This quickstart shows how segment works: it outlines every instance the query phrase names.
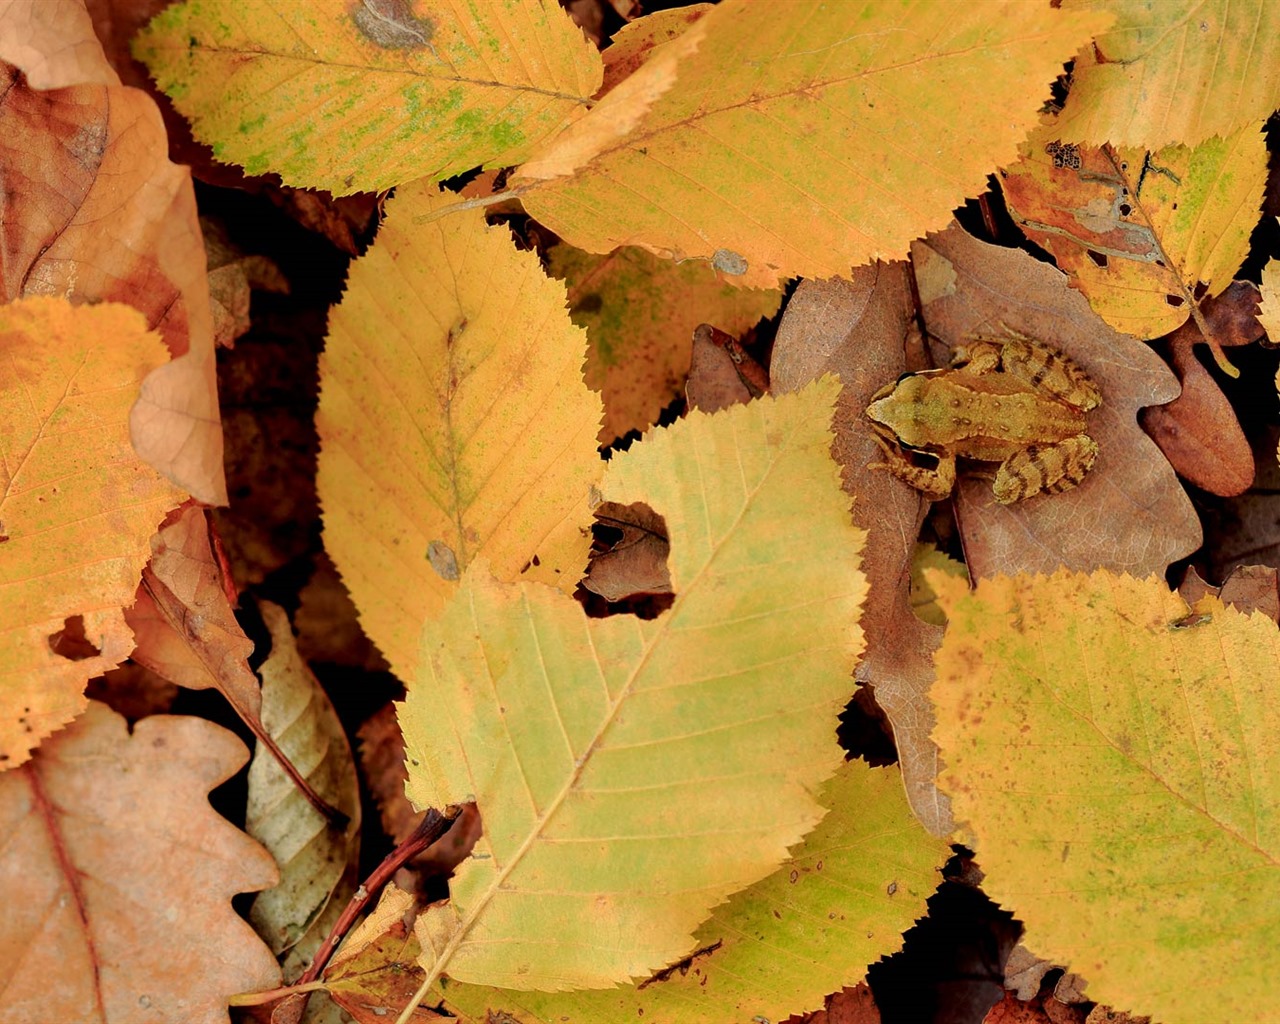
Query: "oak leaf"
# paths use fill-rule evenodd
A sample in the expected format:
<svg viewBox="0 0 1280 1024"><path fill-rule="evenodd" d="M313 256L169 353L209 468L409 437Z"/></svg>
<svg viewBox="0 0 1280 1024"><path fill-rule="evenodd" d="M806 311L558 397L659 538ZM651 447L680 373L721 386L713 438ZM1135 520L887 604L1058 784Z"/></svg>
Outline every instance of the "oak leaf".
<svg viewBox="0 0 1280 1024"><path fill-rule="evenodd" d="M1115 329L1147 340L1168 333L1187 321L1204 295L1215 296L1228 287L1248 252L1250 234L1256 224L1267 174L1267 153L1260 122L1249 124L1225 138L1213 138L1194 148L1176 144L1159 150L1063 145L1060 124L1053 122L1035 131L1021 149L1021 159L1000 173L1001 186L1013 217L1032 240L1047 249L1100 316Z"/></svg>
<svg viewBox="0 0 1280 1024"><path fill-rule="evenodd" d="M344 301L331 312L328 341L320 362L321 390L317 427L321 441L317 483L324 519L326 548L354 597L364 627L402 681L417 678L418 642L424 620L439 613L467 566L482 556L500 579L515 579L536 558L527 576L573 589L587 562L590 491L602 469L595 442L601 415L600 400L581 380L585 335L568 320L562 285L545 277L534 254L515 250L506 227L489 228L480 209L432 220L432 213L451 201L426 181L407 186L391 202L377 242L353 267Z"/></svg>
<svg viewBox="0 0 1280 1024"><path fill-rule="evenodd" d="M938 782L951 795L957 818L967 824L985 875L984 888L1025 922L1027 945L1087 978L1089 998L1153 1016L1167 1023L1264 1019L1273 1006L1274 978L1280 967L1280 923L1267 909L1280 902L1280 749L1273 740L1279 728L1280 632L1264 615L1245 616L1208 597L1191 609L1159 579L1140 580L1101 572L1088 576L1061 571L1053 576L983 579L971 595L963 583L933 578L949 622L932 694L939 722L935 734L947 765Z"/></svg>
<svg viewBox="0 0 1280 1024"><path fill-rule="evenodd" d="M95 33L95 27L82 0L4 0L0 5L0 60L21 68L31 89L43 90L81 84L121 85L120 79L107 61Z"/></svg>
<svg viewBox="0 0 1280 1024"><path fill-rule="evenodd" d="M606 444L632 430L643 431L657 421L662 410L681 394L690 368L694 329L706 321L733 335L739 335L778 310L782 296L777 289L753 290L736 287L723 273L699 261L674 263L635 247L622 247L606 255L587 253L563 243L550 252L549 273L565 282L572 321L587 331L589 345L584 375L588 385L602 394L605 412L599 439Z"/></svg>
<svg viewBox="0 0 1280 1024"><path fill-rule="evenodd" d="M1110 18L1018 3L991 5L929 3L908 7L849 1L806 8L801 17L789 0L728 0L707 13L689 31L706 31L698 51L678 60L676 84L653 102L632 133L611 144L573 176L541 181L513 176L528 212L577 247L604 254L622 245L639 245L667 258L704 260L755 287L772 287L789 276L833 277L877 257L903 255L911 238L942 225L961 198L979 192L991 167L1010 160L1062 62ZM682 41L678 37L649 51L645 68Z"/></svg>
<svg viewBox="0 0 1280 1024"><path fill-rule="evenodd" d="M1073 71L1071 89L1059 122L1064 141L1159 148L1176 142L1195 146L1212 136L1228 136L1247 123L1266 120L1280 104L1280 9L1265 0L1243 4L1225 0L1161 0L1160 4L1133 0L1066 0L1069 10L1113 14L1115 22L1078 56Z"/></svg>
<svg viewBox="0 0 1280 1024"><path fill-rule="evenodd" d="M517 163L583 111L601 82L600 57L558 6L510 1L470 8L440 0L359 0L312 0L306 4L243 0L230 7L215 0L188 0L162 11L137 38L133 49L180 111L192 119L195 137L211 144L218 159L242 165L250 175L275 170L287 184L327 189L336 195L381 190L422 177L438 180L480 165L503 166Z"/></svg>
<svg viewBox="0 0 1280 1024"><path fill-rule="evenodd" d="M423 664L400 711L409 762L408 796L418 805L439 807L474 799L484 820L484 834L451 882L451 902L429 908L416 925L428 977L523 988L603 987L646 975L692 950L694 928L717 901L768 874L824 813L811 794L841 761L833 729L862 637L855 623L866 586L857 566L862 535L848 521L847 498L837 489L827 424L837 385L828 378L799 395L763 400L714 416L694 415L613 459L601 487L605 500L648 503L665 517L671 537L672 606L656 619L586 619L574 600L547 587L499 584L474 565L442 615L423 630ZM557 920L553 933L538 922Z"/></svg>
<svg viewBox="0 0 1280 1024"><path fill-rule="evenodd" d="M0 854L0 887L6 908L0 928L0 1017L15 1024L76 1020L101 1024L140 1020L228 1024L227 1001L235 993L278 985L279 971L270 952L231 907L231 896L271 886L278 876L269 854L210 808L205 795L236 772L248 755L235 735L201 718L150 716L129 729L123 717L94 702L83 716L40 749L30 763L0 776L0 827L7 839Z"/></svg>
<svg viewBox="0 0 1280 1024"><path fill-rule="evenodd" d="M0 690L11 713L0 720L0 762L10 768L26 760L32 747L85 709L84 682L124 661L135 644L122 609L132 601L139 574L149 555L148 540L167 511L184 496L135 454L128 437L128 412L147 373L165 361L164 346L137 311L115 303L74 307L63 299L36 297L0 305L0 634ZM49 641L71 617L80 619L93 652L78 661L59 655Z"/></svg>

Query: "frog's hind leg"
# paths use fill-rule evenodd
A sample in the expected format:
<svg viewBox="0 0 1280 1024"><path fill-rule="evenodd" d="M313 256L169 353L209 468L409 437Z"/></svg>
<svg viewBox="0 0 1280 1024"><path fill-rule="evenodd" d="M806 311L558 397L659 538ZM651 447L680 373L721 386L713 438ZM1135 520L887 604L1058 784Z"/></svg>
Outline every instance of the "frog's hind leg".
<svg viewBox="0 0 1280 1024"><path fill-rule="evenodd" d="M997 503L1008 504L1042 493L1060 493L1079 484L1092 466L1098 454L1097 442L1086 435L1082 434L1054 444L1030 446L1013 454L1001 464L997 471L993 487Z"/></svg>
<svg viewBox="0 0 1280 1024"><path fill-rule="evenodd" d="M1044 344L1022 336L1011 335L1004 342L1000 359L1004 372L1020 379L1035 388L1083 411L1094 409L1101 404L1101 394L1096 384L1080 367L1064 354Z"/></svg>
<svg viewBox="0 0 1280 1024"><path fill-rule="evenodd" d="M874 437L884 453L886 461L867 465L869 469L884 469L923 493L932 500L939 501L947 497L954 488L956 480L956 463L954 455L938 455L936 467L930 468L915 465L906 454L880 437Z"/></svg>

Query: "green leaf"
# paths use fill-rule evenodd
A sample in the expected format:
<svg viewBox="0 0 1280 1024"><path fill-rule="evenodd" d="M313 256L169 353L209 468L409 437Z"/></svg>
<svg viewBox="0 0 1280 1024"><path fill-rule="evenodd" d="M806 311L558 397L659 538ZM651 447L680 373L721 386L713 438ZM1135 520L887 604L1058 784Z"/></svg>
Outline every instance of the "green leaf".
<svg viewBox="0 0 1280 1024"><path fill-rule="evenodd" d="M696 414L612 460L602 487L606 500L648 503L667 518L674 605L652 622L625 617L588 620L574 601L549 587L500 585L472 567L443 615L424 629L422 667L400 712L409 764L408 794L419 806L476 800L485 833L451 883L452 901L421 915L418 930L429 976L514 988L603 987L646 975L693 949L693 931L717 902L769 873L823 814L814 792L842 760L834 738L835 716L851 690L849 675L862 641L856 623L866 584L858 568L862 533L853 527L828 448L836 381L827 377L795 396L764 400L712 416Z"/></svg>
<svg viewBox="0 0 1280 1024"><path fill-rule="evenodd" d="M584 111L602 79L600 56L559 6L522 0L494 0L477 6L439 0L389 0L354 5L346 0L190 0L163 10L135 40L134 50L181 113L192 119L195 138L210 144L219 160L240 164L251 174L278 172L286 184L327 189L337 194L380 190L421 177L437 180L480 165L503 166L523 161L539 143Z"/></svg>
<svg viewBox="0 0 1280 1024"><path fill-rule="evenodd" d="M825 995L863 979L868 964L899 949L903 934L923 912L950 851L944 842L929 836L910 813L897 768L872 769L860 762L849 762L826 784L820 799L831 811L779 870L725 902L696 932L696 952L689 965L661 973L641 985L606 991L553 994L508 991L450 983L433 993L430 1002L441 997L450 1011L470 1021L513 1019L524 1024L596 1024L607 1021L654 1021L663 1024L722 1024L727 1021L777 1020L821 1006Z"/></svg>
<svg viewBox="0 0 1280 1024"><path fill-rule="evenodd" d="M1087 978L1089 997L1170 1024L1273 1019L1276 977L1280 968L1280 771L1280 631L1264 614L1245 616L1209 598L1192 610L1158 578L1141 581L1100 571L1090 576L1062 572L1052 576L985 579L971 595L963 581L932 575L950 624L936 659L937 738L946 768L938 780L973 833L986 891L1025 922L1027 947Z"/></svg>

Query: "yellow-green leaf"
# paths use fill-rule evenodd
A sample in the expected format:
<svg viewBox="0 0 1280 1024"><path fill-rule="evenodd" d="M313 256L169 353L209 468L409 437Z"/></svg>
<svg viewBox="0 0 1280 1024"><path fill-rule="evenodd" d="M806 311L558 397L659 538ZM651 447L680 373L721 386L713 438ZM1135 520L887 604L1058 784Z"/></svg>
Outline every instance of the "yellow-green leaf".
<svg viewBox="0 0 1280 1024"><path fill-rule="evenodd" d="M599 437L606 444L634 429L642 431L657 421L662 409L682 393L691 362L693 330L704 321L736 336L777 311L782 295L777 289L755 290L736 287L720 272L701 262L678 263L657 258L643 249L628 246L601 257L562 243L551 252L549 271L567 284L572 321L588 331L589 347L584 373L587 384L602 393L606 416Z"/></svg>
<svg viewBox="0 0 1280 1024"><path fill-rule="evenodd" d="M929 576L933 570L964 580L968 580L968 570L964 563L950 557L947 553L928 543L917 542L912 552L910 575L910 602L913 613L922 620L935 626L946 626L946 617L937 602L937 597Z"/></svg>
<svg viewBox="0 0 1280 1024"><path fill-rule="evenodd" d="M433 907L418 919L429 981L444 971L455 980L525 989L600 988L646 975L692 950L694 929L721 899L768 874L824 813L813 795L842 759L834 738L835 716L851 690L850 672L862 641L856 622L866 584L858 567L862 533L853 527L828 448L836 381L828 377L796 395L763 400L712 416L696 414L613 459L602 486L606 500L648 503L665 516L671 539L672 606L656 619L587 619L572 598L545 587L498 585L473 567L443 615L424 630L422 669L400 711L410 771L406 792L420 806L476 800L485 833L451 881L451 903Z"/></svg>
<svg viewBox="0 0 1280 1024"><path fill-rule="evenodd" d="M1118 149L1068 145L1059 141L1061 124L1054 122L1037 130L1023 147L1022 158L1000 175L1011 214L1032 240L1048 249L1097 313L1115 329L1144 339L1157 337L1180 327L1204 293L1216 296L1228 286L1247 253L1267 177L1267 153L1260 123L1250 124L1226 139L1212 138L1193 149L1177 144L1152 153L1139 148Z"/></svg>
<svg viewBox="0 0 1280 1024"><path fill-rule="evenodd" d="M33 747L85 709L84 683L123 662L135 646L122 609L133 602L141 571L151 553L149 541L165 514L185 496L138 457L129 441L129 413L147 373L168 361L164 344L134 308L114 303L75 307L60 297L31 297L0 306L0 637L0 704L11 710L0 721L0 768L11 768L27 760ZM66 658L50 642L69 619L79 619L84 637L97 649L88 657Z"/></svg>
<svg viewBox="0 0 1280 1024"><path fill-rule="evenodd" d="M576 246L604 254L624 244L640 245L664 257L707 260L751 285L767 288L792 275L827 277L847 274L852 264L904 255L912 238L944 225L961 199L981 191L991 167L1011 160L1061 66L1092 33L1110 22L1106 15L1065 13L1040 4L927 2L890 4L870 0L796 6L791 0L725 0L696 23L706 34L696 52L678 61L676 84L655 100L632 133L605 146L596 158L572 176L534 183L522 199L529 212ZM661 60L662 45L650 53L649 63Z"/></svg>
<svg viewBox="0 0 1280 1024"><path fill-rule="evenodd" d="M922 913L950 851L944 842L929 836L914 818L906 802L897 768L873 769L860 762L848 762L826 786L820 799L831 811L796 850L793 858L765 879L730 898L696 931L696 952L687 968L663 972L642 985L606 991L557 994L506 991L453 983L441 987L429 1000L443 999L448 1009L468 1021L511 1020L527 1024L597 1024L610 1021L643 1021L719 1024L729 1021L777 1020L821 1006L825 995L863 979L868 964L899 949L903 934Z"/></svg>
<svg viewBox="0 0 1280 1024"><path fill-rule="evenodd" d="M287 614L278 606L264 601L259 607L272 639L272 651L262 665L262 724L318 795L349 817L345 830L332 829L326 819L303 795L270 752L259 744L249 770L245 830L271 853L282 872L279 884L255 897L249 916L256 930L277 955L307 941L313 953L324 937L314 926L335 899L346 899L334 894L348 869L359 857L360 825L360 797L352 751L336 711L314 675L299 655Z"/></svg>
<svg viewBox="0 0 1280 1024"><path fill-rule="evenodd" d="M1076 59L1070 92L1060 123L1064 140L1157 148L1173 143L1198 144L1215 135L1227 136L1248 123L1265 120L1280 104L1280 6L1268 0L1090 0L1066 0L1063 6L1071 11L1114 14L1115 23Z"/></svg>
<svg viewBox="0 0 1280 1024"><path fill-rule="evenodd" d="M181 112L192 119L195 137L211 145L218 159L242 165L251 175L274 171L288 184L327 189L337 194L386 188L421 177L440 179L479 165L505 166L523 160L541 142L581 114L601 81L601 58L558 5L519 0L500 0L478 5L439 0L385 0L353 4L343 0L190 0L163 10L137 38L134 50Z"/></svg>
<svg viewBox="0 0 1280 1024"><path fill-rule="evenodd" d="M320 362L321 392L317 426L321 441L317 484L324 517L326 548L352 593L365 629L403 681L415 679L421 624L440 611L467 565L482 555L499 579L512 580L537 556L536 578L573 587L587 562L590 490L602 469L595 442L601 415L600 400L581 380L586 334L570 322L562 285L545 277L534 254L516 250L505 227L487 227L480 209L429 220L449 198L422 181L406 187L392 201L374 247L353 266L346 295L331 314L327 344Z"/></svg>
<svg viewBox="0 0 1280 1024"><path fill-rule="evenodd" d="M962 582L932 577L950 624L936 661L937 738L946 767L939 782L951 795L956 816L972 830L987 892L1023 920L1029 948L1087 978L1089 997L1169 1024L1261 1020L1274 1016L1275 979L1280 966L1280 727L1280 631L1264 614L1243 615L1210 598L1190 608L1160 580L1060 572L1054 576L983 579L973 595Z"/></svg>

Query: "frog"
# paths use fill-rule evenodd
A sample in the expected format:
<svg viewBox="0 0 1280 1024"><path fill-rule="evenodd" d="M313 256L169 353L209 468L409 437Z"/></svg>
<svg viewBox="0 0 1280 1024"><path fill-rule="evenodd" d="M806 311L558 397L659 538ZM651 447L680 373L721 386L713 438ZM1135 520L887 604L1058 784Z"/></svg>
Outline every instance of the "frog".
<svg viewBox="0 0 1280 1024"><path fill-rule="evenodd" d="M1100 388L1077 363L1051 346L1002 325L992 335L974 335L955 349L948 367L906 374L874 394L865 412L886 460L869 468L885 469L936 501L947 497L955 487L957 458L999 463L992 485L996 503L1007 505L1042 494L1057 494L1079 485L1094 464L1100 449L1086 431L1086 414L1102 405ZM911 452L934 457L937 466L920 466L911 459Z"/></svg>

